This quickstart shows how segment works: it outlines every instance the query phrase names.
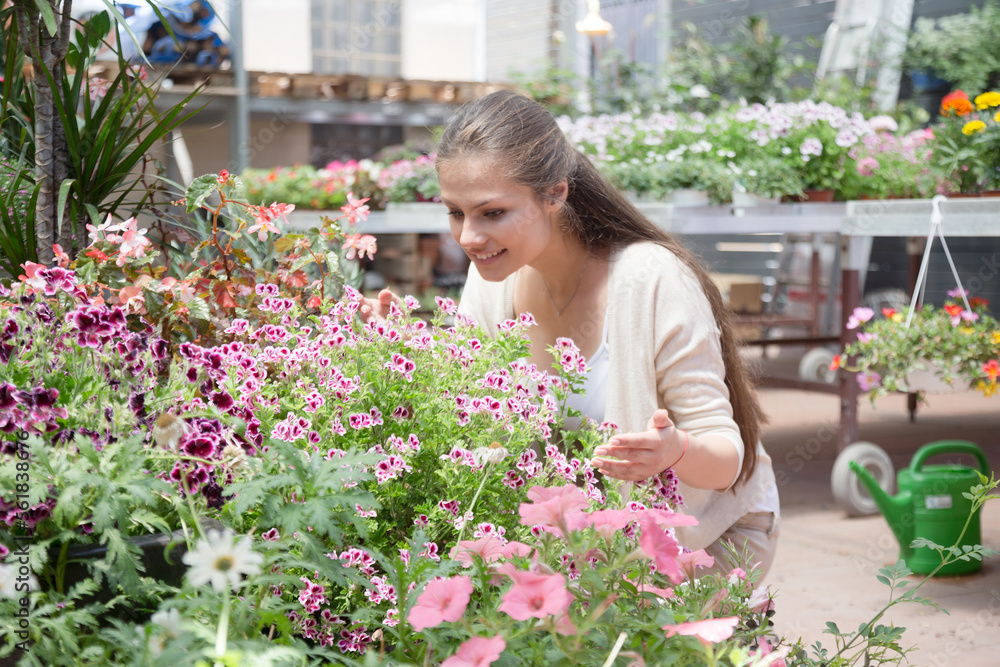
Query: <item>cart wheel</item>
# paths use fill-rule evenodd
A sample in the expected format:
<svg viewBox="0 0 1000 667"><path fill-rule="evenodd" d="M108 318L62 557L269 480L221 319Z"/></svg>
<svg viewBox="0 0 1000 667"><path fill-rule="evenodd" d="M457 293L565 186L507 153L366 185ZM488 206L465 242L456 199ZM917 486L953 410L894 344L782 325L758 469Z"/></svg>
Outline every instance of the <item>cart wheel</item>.
<svg viewBox="0 0 1000 667"><path fill-rule="evenodd" d="M849 469L849 462L855 461L868 470L886 493L893 495L895 481L893 464L885 451L873 443L867 442L856 442L845 448L838 456L834 463L831 476L831 486L834 497L839 506L851 517L872 515L878 512L876 504L855 474Z"/></svg>
<svg viewBox="0 0 1000 667"><path fill-rule="evenodd" d="M834 359L834 353L826 348L820 347L809 350L801 359L798 368L798 374L801 379L807 381L821 382L829 384L835 383L837 379L837 372L829 368Z"/></svg>

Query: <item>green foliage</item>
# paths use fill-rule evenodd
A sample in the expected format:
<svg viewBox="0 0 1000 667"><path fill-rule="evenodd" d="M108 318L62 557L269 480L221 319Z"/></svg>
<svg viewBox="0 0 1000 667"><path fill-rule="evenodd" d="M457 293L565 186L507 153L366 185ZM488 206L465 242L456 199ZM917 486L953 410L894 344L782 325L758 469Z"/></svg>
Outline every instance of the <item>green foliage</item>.
<svg viewBox="0 0 1000 667"><path fill-rule="evenodd" d="M789 161L765 154L744 157L738 164L730 162L730 168L734 176L736 189L742 188L745 192L767 198L802 195L805 180Z"/></svg>
<svg viewBox="0 0 1000 667"><path fill-rule="evenodd" d="M956 14L935 19L927 18L918 18L908 41L903 64L908 70L930 72L950 82L954 87L968 92L992 89L1000 83L1000 4L995 0L987 0L980 8L973 4L967 13Z"/></svg>
<svg viewBox="0 0 1000 667"><path fill-rule="evenodd" d="M573 98L574 92L580 88L581 84L580 77L571 70L555 67L547 61L546 66L540 73L533 76L529 76L520 72L512 72L511 79L519 91L543 105L555 116L569 115L574 116L577 112Z"/></svg>
<svg viewBox="0 0 1000 667"><path fill-rule="evenodd" d="M960 298L948 302L942 310L926 304L914 314L908 328L905 324L907 313L889 313L884 316L878 316L864 324L862 337L845 348L843 356L851 362L845 369L860 374L866 382L870 400L895 392L908 390L908 377L929 364L942 380L962 386L972 386L988 394L995 390L996 382L987 376L985 365L1000 357L1000 325L987 311L983 302L972 299L974 322L960 315L966 309Z"/></svg>
<svg viewBox="0 0 1000 667"><path fill-rule="evenodd" d="M785 38L771 33L766 19L759 16L751 16L738 27L734 38L723 44L715 45L703 39L696 26L690 23L682 24L680 43L671 54L670 74L672 83L690 89L699 84L707 89L711 98L685 100L706 111L710 99L734 102L741 99L751 103L763 103L769 100L786 101L793 95L788 83L797 72L804 70L805 66L800 57L789 56L789 44Z"/></svg>

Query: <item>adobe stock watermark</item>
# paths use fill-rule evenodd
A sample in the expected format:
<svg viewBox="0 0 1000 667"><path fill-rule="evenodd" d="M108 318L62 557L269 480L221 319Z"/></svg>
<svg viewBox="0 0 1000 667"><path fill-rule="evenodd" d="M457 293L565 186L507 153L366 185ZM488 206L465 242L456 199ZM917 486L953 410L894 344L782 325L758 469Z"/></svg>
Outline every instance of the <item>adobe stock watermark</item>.
<svg viewBox="0 0 1000 667"><path fill-rule="evenodd" d="M30 509L31 466L27 440L29 434L23 430L15 433L14 456L8 459L8 465L13 465L15 469L14 482L14 506L20 511L15 526L25 531L25 537L15 540L13 544L3 546L9 550L0 566L0 594L14 600L16 609L9 625L12 633L19 641L15 645L15 649L26 652L30 650L30 634L31 624L29 591L37 587L36 581L30 569L28 547L33 536L33 529L27 525L23 517Z"/></svg>

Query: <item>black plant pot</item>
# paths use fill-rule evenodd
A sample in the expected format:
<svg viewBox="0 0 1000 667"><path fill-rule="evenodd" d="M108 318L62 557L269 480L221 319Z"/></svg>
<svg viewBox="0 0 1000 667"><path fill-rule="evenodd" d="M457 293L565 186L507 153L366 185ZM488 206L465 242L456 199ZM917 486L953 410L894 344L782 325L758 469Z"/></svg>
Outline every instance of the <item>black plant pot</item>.
<svg viewBox="0 0 1000 667"><path fill-rule="evenodd" d="M153 578L171 586L181 586L186 567L180 560L187 550L182 531L175 531L171 535L164 534L139 536L127 540L141 549L140 561L145 569L143 576ZM90 577L87 562L103 558L107 552L107 546L92 544L69 548L64 580L66 589ZM115 619L131 623L144 623L153 615L147 610L131 609L120 605L101 617L101 626L110 625L109 620ZM108 602L116 593L105 587L82 600L84 604L92 602ZM10 656L0 659L0 667L15 667L23 655L19 650ZM201 524L207 529L222 530L222 524L214 520L206 520ZM175 546L167 554L167 548L172 542Z"/></svg>

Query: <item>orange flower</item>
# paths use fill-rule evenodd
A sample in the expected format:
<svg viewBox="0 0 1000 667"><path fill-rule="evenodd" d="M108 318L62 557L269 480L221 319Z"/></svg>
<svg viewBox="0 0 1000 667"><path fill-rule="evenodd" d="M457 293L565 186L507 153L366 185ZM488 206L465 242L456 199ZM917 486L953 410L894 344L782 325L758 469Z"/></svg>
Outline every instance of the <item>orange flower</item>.
<svg viewBox="0 0 1000 667"><path fill-rule="evenodd" d="M960 316L962 311L962 306L955 304L947 304L943 307L950 317Z"/></svg>
<svg viewBox="0 0 1000 667"><path fill-rule="evenodd" d="M974 107L972 103L964 92L960 90L956 90L943 98L940 109L940 114L944 116L964 116L968 115L973 111Z"/></svg>
<svg viewBox="0 0 1000 667"><path fill-rule="evenodd" d="M836 370L840 367L842 360L841 355L835 355L835 356L829 366L829 370L832 371Z"/></svg>
<svg viewBox="0 0 1000 667"><path fill-rule="evenodd" d="M891 318L898 311L896 311L892 308L884 307L886 308L882 308L882 313L885 318Z"/></svg>
<svg viewBox="0 0 1000 667"><path fill-rule="evenodd" d="M989 377L991 381L995 382L1000 374L1000 360L996 359L992 359L983 365L983 372Z"/></svg>
<svg viewBox="0 0 1000 667"><path fill-rule="evenodd" d="M989 303L987 299L980 297L972 297L969 301L970 307L973 309L977 309L981 307L985 308Z"/></svg>

